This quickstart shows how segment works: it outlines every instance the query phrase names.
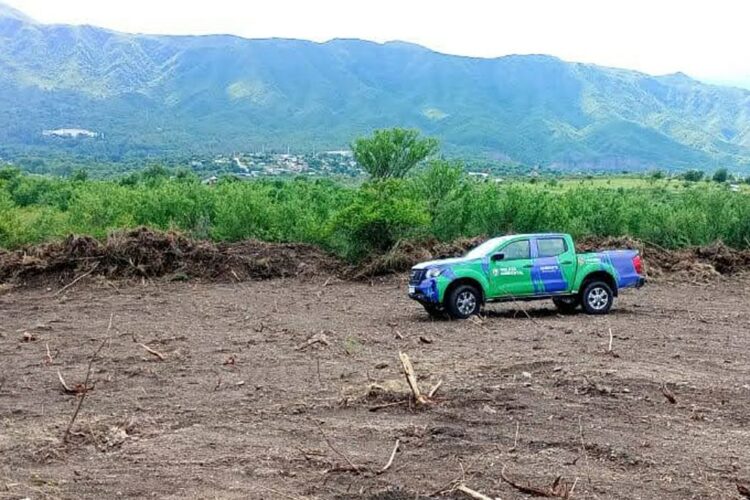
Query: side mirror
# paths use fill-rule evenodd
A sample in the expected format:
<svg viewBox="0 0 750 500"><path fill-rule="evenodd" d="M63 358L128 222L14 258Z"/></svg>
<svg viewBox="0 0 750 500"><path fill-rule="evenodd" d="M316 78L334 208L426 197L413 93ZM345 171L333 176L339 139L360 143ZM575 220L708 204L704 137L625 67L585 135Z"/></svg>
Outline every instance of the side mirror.
<svg viewBox="0 0 750 500"><path fill-rule="evenodd" d="M491 259L493 261L499 261L504 259L505 257L506 256L502 253L492 254Z"/></svg>

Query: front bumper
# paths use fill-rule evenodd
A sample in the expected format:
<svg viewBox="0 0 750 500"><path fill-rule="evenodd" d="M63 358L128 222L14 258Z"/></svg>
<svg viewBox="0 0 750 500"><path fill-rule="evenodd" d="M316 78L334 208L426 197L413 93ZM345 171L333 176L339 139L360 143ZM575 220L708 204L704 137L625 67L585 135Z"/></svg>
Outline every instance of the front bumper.
<svg viewBox="0 0 750 500"><path fill-rule="evenodd" d="M436 279L426 279L417 284L410 284L408 288L408 295L411 299L416 300L422 303L439 304L439 295Z"/></svg>

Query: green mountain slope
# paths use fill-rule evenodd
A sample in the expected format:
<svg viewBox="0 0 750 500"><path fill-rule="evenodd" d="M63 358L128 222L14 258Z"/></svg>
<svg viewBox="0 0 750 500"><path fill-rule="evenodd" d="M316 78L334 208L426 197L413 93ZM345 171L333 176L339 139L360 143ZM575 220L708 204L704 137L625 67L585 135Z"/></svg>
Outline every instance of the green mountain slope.
<svg viewBox="0 0 750 500"><path fill-rule="evenodd" d="M660 167L667 168L730 166L737 168L750 166L750 91L707 85L680 74L656 77L632 71L565 62L549 56L511 56L494 59L469 58L439 54L419 46L398 42L379 44L358 40L335 40L321 44L306 41L279 39L249 40L231 36L184 37L129 35L87 26L42 25L7 7L0 8L0 154L16 154L31 151L62 151L113 159L150 154L197 153L259 148L336 149L346 146L352 138L377 127L410 126L440 138L447 153L511 160L533 165L607 169ZM78 127L102 134L98 138L71 139L41 135L43 130Z"/></svg>

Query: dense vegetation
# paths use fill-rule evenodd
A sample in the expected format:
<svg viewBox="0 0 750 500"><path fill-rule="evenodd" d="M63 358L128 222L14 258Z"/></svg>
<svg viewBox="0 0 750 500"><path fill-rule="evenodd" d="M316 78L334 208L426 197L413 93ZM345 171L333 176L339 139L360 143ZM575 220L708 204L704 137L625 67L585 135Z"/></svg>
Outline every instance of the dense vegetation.
<svg viewBox="0 0 750 500"><path fill-rule="evenodd" d="M278 39L250 40L227 36L186 37L130 35L87 26L53 26L33 22L0 5L0 156L5 158L62 156L123 164L148 158L192 157L228 152L295 148L297 152L340 149L349 144L351 137L375 128L404 124L441 139L448 154L520 163L531 166L606 170L703 167L712 170L725 165L734 171L750 168L750 91L704 84L681 74L661 76L562 61L549 56L513 56L491 59L450 56L407 43L378 44L359 40L335 40L325 43ZM41 135L44 129L83 128L101 135L73 138Z"/></svg>
<svg viewBox="0 0 750 500"><path fill-rule="evenodd" d="M591 235L610 236L631 235L667 247L709 243L719 239L734 247L750 247L750 197L713 181L685 182L671 188L661 181L638 187L587 186L587 181L569 184L544 182L502 183L476 181L465 176L460 165L439 160L403 179L372 180L353 187L322 179L263 180L242 182L225 177L215 185L205 185L191 173L154 168L117 180L90 180L81 172L66 179L33 176L8 168L0 171L0 246L8 248L63 237L69 233L90 234L101 238L114 229L145 225L162 229L176 229L197 237L228 241L248 238L314 243L355 261L372 252L382 252L402 238L435 237L445 241L464 236L533 231L568 231L577 236Z"/></svg>

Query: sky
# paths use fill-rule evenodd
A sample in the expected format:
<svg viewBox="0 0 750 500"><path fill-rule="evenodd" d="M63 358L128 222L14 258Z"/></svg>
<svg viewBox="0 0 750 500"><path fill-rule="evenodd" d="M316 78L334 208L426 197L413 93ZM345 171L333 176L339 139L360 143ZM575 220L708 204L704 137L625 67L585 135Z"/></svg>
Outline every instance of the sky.
<svg viewBox="0 0 750 500"><path fill-rule="evenodd" d="M284 37L324 41L334 38L359 38L381 42L399 40L417 43L444 53L484 57L495 57L510 54L550 54L566 60L633 69L653 74L665 74L680 71L705 81L738 85L750 88L750 58L745 50L750 44L745 36L750 24L750 2L743 0L348 0L52 0L1 0L44 23L89 24L126 32L161 34L234 34L249 38Z"/></svg>

